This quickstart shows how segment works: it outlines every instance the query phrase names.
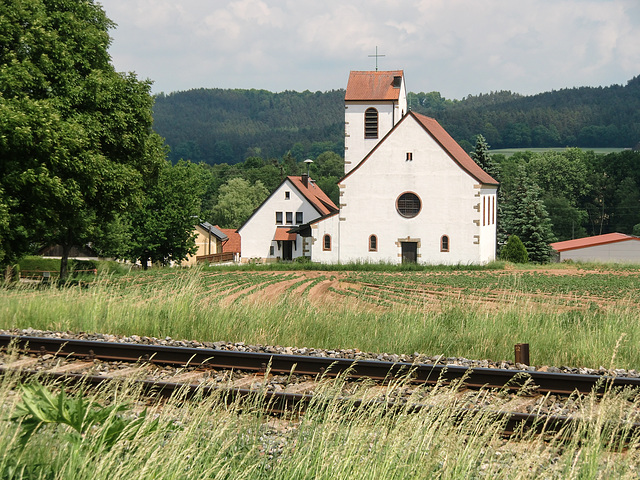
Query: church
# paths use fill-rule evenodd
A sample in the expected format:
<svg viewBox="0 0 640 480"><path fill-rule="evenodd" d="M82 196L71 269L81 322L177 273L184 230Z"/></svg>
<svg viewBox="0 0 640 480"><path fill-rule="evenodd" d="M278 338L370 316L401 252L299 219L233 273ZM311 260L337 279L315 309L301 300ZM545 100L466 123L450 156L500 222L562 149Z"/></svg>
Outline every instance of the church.
<svg viewBox="0 0 640 480"><path fill-rule="evenodd" d="M287 178L239 230L243 244L243 261L253 258L269 261L307 256L314 262L330 263L369 262L443 264L483 264L496 259L496 197L498 182L480 168L446 131L433 119L408 110L404 71L351 71L345 97L345 174L338 184L340 195L339 207L334 205L307 176ZM287 212L286 201L296 196L301 212L293 222L293 211ZM252 246L247 252L248 241Z"/></svg>

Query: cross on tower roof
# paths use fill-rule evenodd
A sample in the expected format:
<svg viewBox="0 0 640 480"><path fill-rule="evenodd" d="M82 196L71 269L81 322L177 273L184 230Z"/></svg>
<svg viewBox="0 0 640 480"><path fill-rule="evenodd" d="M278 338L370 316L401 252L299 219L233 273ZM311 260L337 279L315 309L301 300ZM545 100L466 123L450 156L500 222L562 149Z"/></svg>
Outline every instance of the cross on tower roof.
<svg viewBox="0 0 640 480"><path fill-rule="evenodd" d="M378 52L378 48L376 45L376 51L375 55L367 55L370 57L375 57L376 61L376 71L378 71L378 58L381 57L385 57L385 55L379 55Z"/></svg>

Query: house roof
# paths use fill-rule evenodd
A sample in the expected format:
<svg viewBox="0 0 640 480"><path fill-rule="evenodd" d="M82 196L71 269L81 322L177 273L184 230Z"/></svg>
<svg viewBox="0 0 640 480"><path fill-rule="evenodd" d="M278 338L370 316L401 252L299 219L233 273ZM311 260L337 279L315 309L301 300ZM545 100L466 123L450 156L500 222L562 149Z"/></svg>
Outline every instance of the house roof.
<svg viewBox="0 0 640 480"><path fill-rule="evenodd" d="M409 111L383 138L367 155L364 159L344 176L339 183L348 177L364 163L386 139L403 122L410 117L415 119L424 129L442 148L456 164L479 182L486 185L493 185L497 186L499 182L493 178L481 168L447 132L435 119Z"/></svg>
<svg viewBox="0 0 640 480"><path fill-rule="evenodd" d="M553 249L559 252L584 248L632 240L640 241L640 238L633 236L620 233L611 233L589 237L552 243L550 245Z"/></svg>
<svg viewBox="0 0 640 480"><path fill-rule="evenodd" d="M345 96L345 101L399 100L400 90L400 85L394 86L394 78L399 77L402 79L404 75L401 69L396 71L351 71L349 77L348 83Z"/></svg>
<svg viewBox="0 0 640 480"><path fill-rule="evenodd" d="M276 227L276 231L274 237L274 241L296 241L297 233L289 233L290 227Z"/></svg>
<svg viewBox="0 0 640 480"><path fill-rule="evenodd" d="M221 231L218 227L212 225L208 222L202 222L199 226L206 231L209 232L220 240L224 241L228 239L227 235Z"/></svg>
<svg viewBox="0 0 640 480"><path fill-rule="evenodd" d="M227 235L228 240L222 244L222 253L241 253L241 237L237 230L233 229L223 229L216 226L220 231Z"/></svg>
<svg viewBox="0 0 640 480"><path fill-rule="evenodd" d="M324 191L318 187L310 178L308 181L306 187L301 176L288 176L287 178L316 209L321 215L325 215L334 211L340 210L338 208L324 192Z"/></svg>
<svg viewBox="0 0 640 480"><path fill-rule="evenodd" d="M309 178L306 187L301 176L287 176L275 190L265 199L261 205L257 207L251 215L237 230L239 232L251 219L271 198L280 188L285 182L289 182L318 212L321 216L339 210L339 209L323 191Z"/></svg>

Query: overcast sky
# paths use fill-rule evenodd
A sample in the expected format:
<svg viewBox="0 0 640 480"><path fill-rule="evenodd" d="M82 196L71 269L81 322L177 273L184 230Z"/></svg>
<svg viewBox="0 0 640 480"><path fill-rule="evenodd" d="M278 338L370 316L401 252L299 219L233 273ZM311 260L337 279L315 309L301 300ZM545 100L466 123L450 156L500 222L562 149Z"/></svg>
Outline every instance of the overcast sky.
<svg viewBox="0 0 640 480"><path fill-rule="evenodd" d="M198 88L254 88L280 92L285 90L320 91L345 88L350 70L376 70L375 58L371 57L378 47L378 68L382 70L404 69L408 91L417 92L439 91L446 98L459 99L467 95L506 90L527 95L577 86L605 86L623 84L640 73L640 0L98 0L117 27L111 31L113 42L110 51L117 71L135 71L140 78L154 80L153 91L167 93Z"/></svg>

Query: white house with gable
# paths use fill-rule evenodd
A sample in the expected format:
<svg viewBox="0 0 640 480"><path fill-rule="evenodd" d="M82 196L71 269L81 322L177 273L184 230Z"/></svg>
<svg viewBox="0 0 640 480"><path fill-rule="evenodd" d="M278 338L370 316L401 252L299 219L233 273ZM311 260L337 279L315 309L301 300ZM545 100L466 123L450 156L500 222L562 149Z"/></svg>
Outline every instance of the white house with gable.
<svg viewBox="0 0 640 480"><path fill-rule="evenodd" d="M300 255L309 256L312 261L327 263L345 263L358 261L399 263L412 262L435 264L483 264L494 260L496 255L496 197L498 182L480 168L434 119L408 111L403 70L396 71L351 72L345 96L345 175L338 183L340 194L339 208L314 209L300 187L295 202L285 199L286 191L293 195L294 182L302 183L301 177L291 177L281 185L241 228L243 247L242 256L290 259ZM297 212L297 208L304 210L303 221L276 215Z"/></svg>
<svg viewBox="0 0 640 480"><path fill-rule="evenodd" d="M292 260L301 256L311 257L310 246L310 240L290 231L291 229L333 212L337 212L338 208L320 188L306 175L300 176L288 176L262 204L255 210L251 216L238 230L242 240L242 249L241 254L242 262L256 261L265 262L271 262L281 260Z"/></svg>

